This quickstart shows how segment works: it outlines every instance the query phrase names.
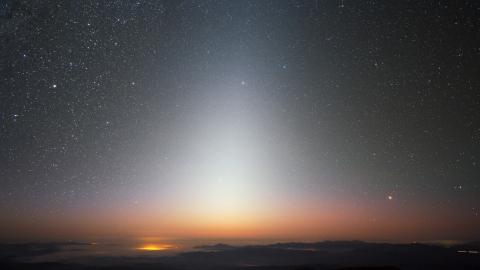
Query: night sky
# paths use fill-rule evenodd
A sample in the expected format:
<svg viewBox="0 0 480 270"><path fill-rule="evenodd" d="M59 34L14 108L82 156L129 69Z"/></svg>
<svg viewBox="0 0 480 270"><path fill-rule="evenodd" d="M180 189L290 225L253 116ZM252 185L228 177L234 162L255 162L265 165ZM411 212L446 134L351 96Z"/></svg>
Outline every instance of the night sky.
<svg viewBox="0 0 480 270"><path fill-rule="evenodd" d="M308 240L343 239L406 241L474 240L480 238L480 53L480 2L474 1L174 1L30 1L13 1L11 14L2 14L0 25L0 239L14 240L161 237L184 238L206 237L255 238Z"/></svg>

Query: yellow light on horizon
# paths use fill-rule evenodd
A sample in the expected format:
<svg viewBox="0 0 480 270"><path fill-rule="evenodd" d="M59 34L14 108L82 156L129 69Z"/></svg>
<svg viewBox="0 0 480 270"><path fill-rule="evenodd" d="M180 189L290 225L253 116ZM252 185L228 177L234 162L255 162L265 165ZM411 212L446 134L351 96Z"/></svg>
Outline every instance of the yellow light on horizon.
<svg viewBox="0 0 480 270"><path fill-rule="evenodd" d="M141 246L135 249L138 249L136 250L149 251L158 251L167 250L175 248L175 246L167 244L145 244Z"/></svg>

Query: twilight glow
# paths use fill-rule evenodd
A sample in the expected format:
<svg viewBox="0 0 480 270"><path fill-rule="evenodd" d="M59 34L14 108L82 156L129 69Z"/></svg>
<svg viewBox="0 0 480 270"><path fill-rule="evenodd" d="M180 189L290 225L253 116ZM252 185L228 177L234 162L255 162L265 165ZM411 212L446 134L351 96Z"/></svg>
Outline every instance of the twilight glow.
<svg viewBox="0 0 480 270"><path fill-rule="evenodd" d="M100 1L93 5L76 3L58 5L25 3L1 24L0 87L0 241L132 241L130 250L159 251L174 249L185 239L276 241L357 240L402 242L417 241L462 241L480 238L480 185L478 181L480 161L479 54L474 14L451 17L436 5L414 9L370 1L270 1Z"/></svg>

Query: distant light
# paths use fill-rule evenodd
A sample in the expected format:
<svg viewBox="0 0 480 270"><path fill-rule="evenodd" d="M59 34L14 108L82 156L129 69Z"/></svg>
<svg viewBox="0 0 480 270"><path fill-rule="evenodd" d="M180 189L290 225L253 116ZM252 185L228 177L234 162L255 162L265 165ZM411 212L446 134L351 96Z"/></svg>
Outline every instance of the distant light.
<svg viewBox="0 0 480 270"><path fill-rule="evenodd" d="M387 196L388 200L393 200L393 196L391 195L389 195Z"/></svg>
<svg viewBox="0 0 480 270"><path fill-rule="evenodd" d="M53 88L57 88L57 84L53 84L52 86Z"/></svg>
<svg viewBox="0 0 480 270"><path fill-rule="evenodd" d="M149 251L158 251L167 250L175 248L175 246L167 244L146 244L141 246L135 249L138 249L136 250Z"/></svg>

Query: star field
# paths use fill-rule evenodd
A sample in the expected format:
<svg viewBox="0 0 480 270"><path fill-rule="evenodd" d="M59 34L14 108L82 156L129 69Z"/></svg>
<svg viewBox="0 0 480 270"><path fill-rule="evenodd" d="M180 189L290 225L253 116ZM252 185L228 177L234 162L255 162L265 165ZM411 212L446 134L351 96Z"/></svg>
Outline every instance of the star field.
<svg viewBox="0 0 480 270"><path fill-rule="evenodd" d="M480 212L480 4L475 1L68 1L15 1L10 16L0 17L0 215L2 221L0 237L16 236L16 225L57 223L55 228L67 228L80 219L88 231L71 231L79 237L95 234L106 219L121 220L133 215L140 221L114 229L119 235L137 233L148 227L148 233L181 235L191 231L185 222L194 217L207 223L200 230L228 228L268 229L272 219L279 225L293 215L299 222L274 233L302 237L411 240L474 239L479 237ZM142 222L144 214L159 220L152 229ZM30 237L48 234L49 230L38 229ZM325 222L335 212L339 216ZM331 229L341 223L341 231ZM349 224L362 224L358 230Z"/></svg>

